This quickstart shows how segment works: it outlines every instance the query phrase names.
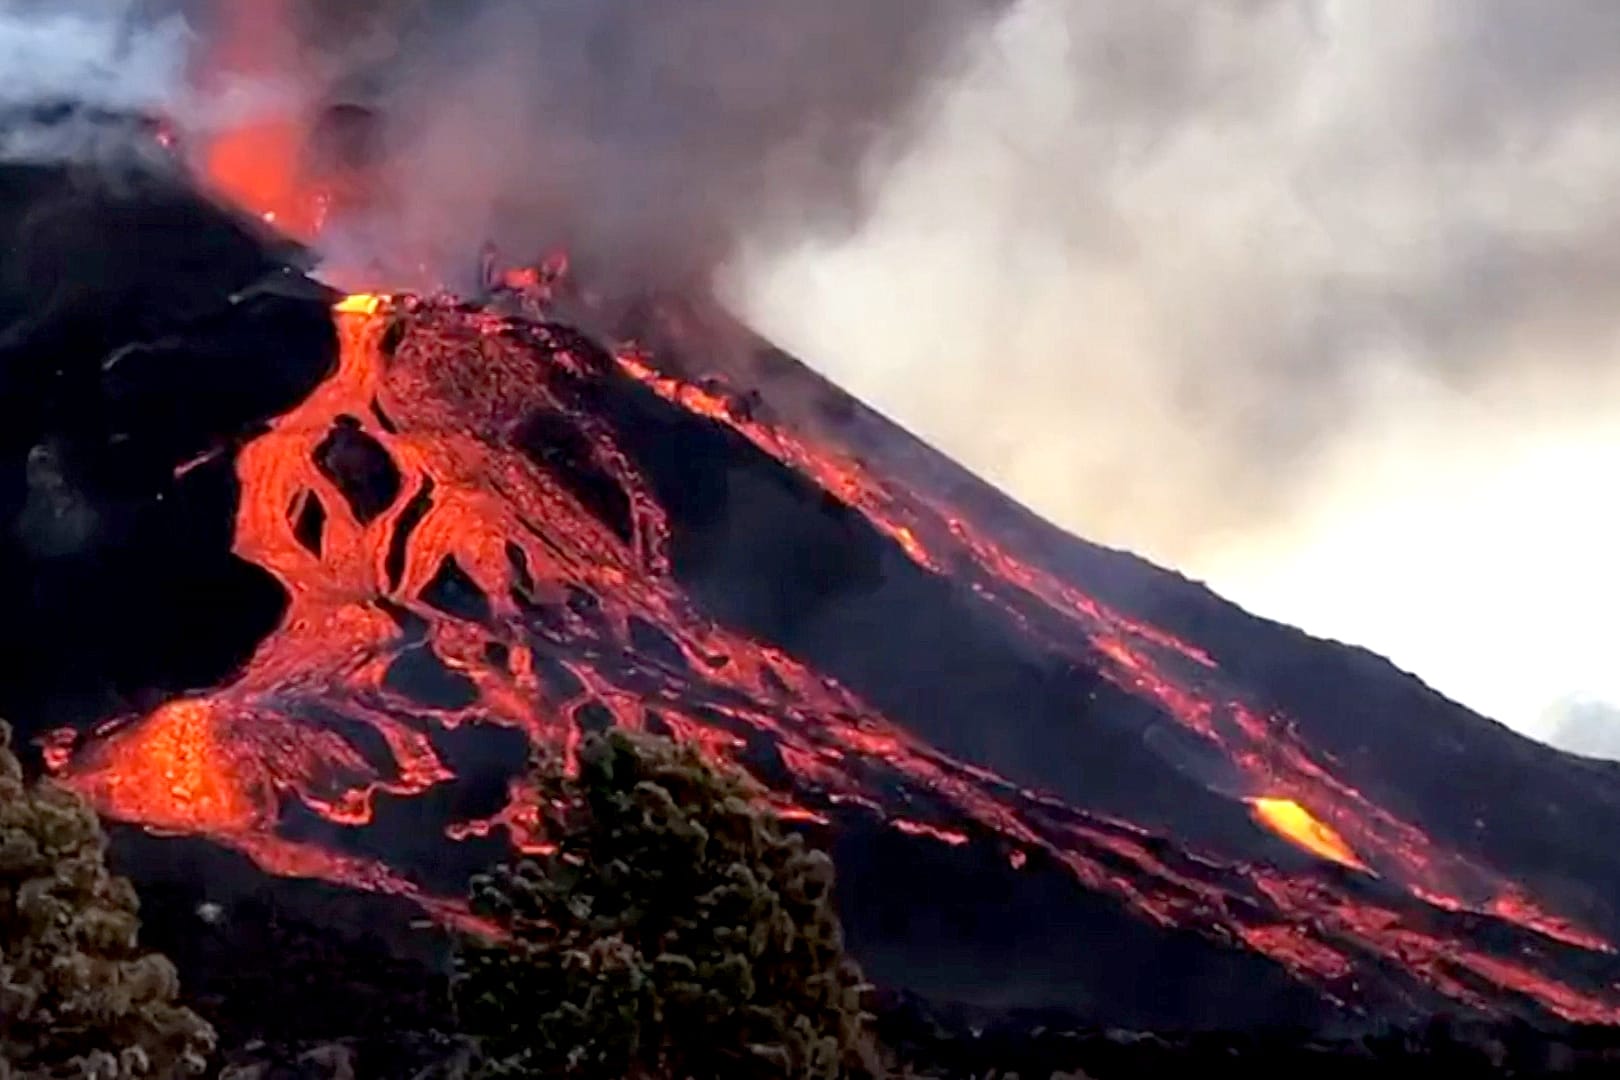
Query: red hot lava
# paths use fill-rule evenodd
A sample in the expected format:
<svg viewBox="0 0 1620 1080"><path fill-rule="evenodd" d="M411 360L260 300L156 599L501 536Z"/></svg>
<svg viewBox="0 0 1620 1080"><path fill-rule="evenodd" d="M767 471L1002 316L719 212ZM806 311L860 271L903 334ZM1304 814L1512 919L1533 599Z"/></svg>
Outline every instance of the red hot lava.
<svg viewBox="0 0 1620 1080"><path fill-rule="evenodd" d="M759 420L723 392L667 375L635 349L595 360L549 327L441 299L356 297L338 306L341 360L336 374L241 452L235 551L278 577L291 600L281 625L231 684L106 727L74 754L53 754L62 776L110 816L160 830L205 836L246 853L272 874L306 875L414 896L453 918L455 905L429 896L392 867L286 839L276 829L292 803L344 826L367 822L379 793L408 798L454 778L430 733L470 725L498 725L567 760L593 712L631 729L658 720L719 759L739 760L750 734L772 742L794 783L772 799L789 818L823 821L838 813L869 813L926 842L999 844L1014 871L1038 858L1149 921L1258 951L1332 998L1354 1003L1359 972L1388 964L1462 1004L1488 1010L1524 998L1571 1020L1620 1022L1620 992L1570 986L1554 973L1560 950L1609 953L1608 943L1542 910L1515 884L1469 861L1347 785L1300 740L1289 718L1250 706L1201 649L1114 611L994 543L940 497L887 484L848 452ZM1219 850L1166 854L1166 844L1139 827L1068 805L929 747L832 679L703 615L672 574L667 513L610 429L558 390L559 381L629 377L684 410L733 429L861 514L919 568L954 579L1044 647L1070 656L1158 708L1225 758L1245 780L1254 823L1322 859L1322 871L1284 870ZM616 529L516 446L513 433L536 412L580 436L596 468L623 493L629 522ZM379 506L357 498L322 467L322 449L339 429L385 452L400 474L397 494ZM408 650L423 650L471 690L461 704L428 707L390 683L389 668ZM498 814L451 825L450 840L503 830L520 849L544 846L533 794L517 784ZM1429 914L1462 911L1500 922L1519 942L1510 957L1485 952ZM460 579L478 599L458 606L433 601L436 587ZM1386 885L1387 903L1344 886L1345 874ZM660 656L637 644L649 627L670 647Z"/></svg>
<svg viewBox="0 0 1620 1080"><path fill-rule="evenodd" d="M318 223L299 175L305 140L305 128L286 107L271 109L260 104L212 135L202 149L201 171L218 194L299 236L311 236ZM225 11L227 22L217 48L208 56L199 80L217 92L234 81L267 80L281 68L293 44L286 27L290 8L285 0L244 0Z"/></svg>

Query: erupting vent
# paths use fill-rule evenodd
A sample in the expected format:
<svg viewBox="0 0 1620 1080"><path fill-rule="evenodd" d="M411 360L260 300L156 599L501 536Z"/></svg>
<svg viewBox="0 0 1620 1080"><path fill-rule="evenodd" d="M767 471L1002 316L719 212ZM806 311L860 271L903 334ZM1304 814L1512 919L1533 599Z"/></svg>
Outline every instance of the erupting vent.
<svg viewBox="0 0 1620 1080"><path fill-rule="evenodd" d="M566 761L585 731L608 724L666 732L754 770L788 819L833 823L861 814L926 842L997 850L1010 875L1055 867L1140 920L1264 955L1327 998L1353 1007L1373 985L1403 985L1487 1012L1531 1005L1574 1020L1620 1022L1607 941L1542 908L1520 887L1352 787L1331 757L1312 751L1291 718L1248 698L1208 652L1105 605L998 542L940 493L876 473L849 448L766 419L714 381L688 382L633 347L614 354L555 324L517 319L446 299L355 296L336 307L342 357L336 374L240 453L236 553L278 577L291 599L283 621L233 682L56 746L52 766L110 817L228 844L274 874L310 876L413 897L448 920L462 917L458 904L380 853L319 838L364 828L382 800L405 802L453 787L459 769L443 746L457 730L498 728ZM716 619L673 572L668 510L604 403L623 399L725 430L861 516L919 573L942 581L1039 651L1101 675L1219 769L1218 797L1238 822L1232 841L1189 844L942 752L806 661ZM463 814L446 829L445 845L503 833L520 850L545 846L533 791L515 779L494 811ZM1010 725L1021 704L1012 700L984 725ZM1074 700L1074 724L1086 723L1086 702Z"/></svg>

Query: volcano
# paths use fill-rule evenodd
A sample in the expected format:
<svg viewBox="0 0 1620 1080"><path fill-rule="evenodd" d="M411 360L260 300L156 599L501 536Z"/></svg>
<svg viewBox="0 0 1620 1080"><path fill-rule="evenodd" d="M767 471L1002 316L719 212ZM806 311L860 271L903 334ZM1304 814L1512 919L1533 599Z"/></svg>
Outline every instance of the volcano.
<svg viewBox="0 0 1620 1080"><path fill-rule="evenodd" d="M317 880L346 892L349 913L405 905L443 926L463 923L466 878L495 859L548 844L523 767L533 754L566 762L584 733L614 725L668 734L753 774L777 813L834 850L850 944L875 982L939 1000L1069 1010L1104 1022L1162 1028L1356 1024L1445 1013L1610 1024L1620 1020L1620 857L1597 839L1620 825L1620 770L1541 747L1451 703L1375 656L1253 617L1179 575L1060 532L698 298L656 295L605 305L576 284L563 259L487 272L476 295L338 295L304 276L298 252L252 218L213 205L168 173L118 179L13 166L0 186L7 267L0 295L0 408L4 408L0 638L14 661L0 699L47 770L117 823L128 870L145 886L186 863L151 856L166 845L228 853L267 890Z"/></svg>

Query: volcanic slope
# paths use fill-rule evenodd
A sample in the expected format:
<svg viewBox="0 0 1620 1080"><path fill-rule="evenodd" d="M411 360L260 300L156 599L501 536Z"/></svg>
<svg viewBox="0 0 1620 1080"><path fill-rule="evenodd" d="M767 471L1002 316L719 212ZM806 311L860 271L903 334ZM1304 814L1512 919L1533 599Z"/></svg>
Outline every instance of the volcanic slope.
<svg viewBox="0 0 1620 1080"><path fill-rule="evenodd" d="M1610 767L1553 753L1455 707L1375 658L1252 618L1176 575L1064 536L709 309L665 303L604 315L561 293L551 273L516 273L476 304L449 297L350 297L332 309L332 338L308 329L309 299L255 305L253 379L322 381L266 425L211 443L172 469L174 483L209 474L232 503L230 572L279 585L280 615L241 662L211 685L43 737L45 763L113 819L225 845L273 876L317 878L412 900L452 922L467 874L505 850L546 845L522 765L531 751L567 758L585 732L613 724L670 733L753 772L780 813L835 845L850 941L877 980L984 1004L1069 1007L1118 1024L1197 1026L1474 1012L1612 1023L1619 1016L1620 860L1587 840L1620 823L1620 783ZM262 372L267 342L286 348L281 372ZM273 313L303 321L278 340Z"/></svg>

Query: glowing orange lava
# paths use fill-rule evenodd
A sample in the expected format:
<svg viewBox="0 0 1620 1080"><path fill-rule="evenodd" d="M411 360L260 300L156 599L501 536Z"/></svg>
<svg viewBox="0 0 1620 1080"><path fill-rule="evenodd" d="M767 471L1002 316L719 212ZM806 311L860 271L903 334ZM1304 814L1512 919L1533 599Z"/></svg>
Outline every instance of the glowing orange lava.
<svg viewBox="0 0 1620 1080"><path fill-rule="evenodd" d="M131 736L98 742L84 764L95 763L86 772L85 792L111 816L173 831L221 830L245 832L268 825L261 795L266 778L243 770L255 763L236 761L231 743L222 735L217 706L207 700L184 699L163 706L145 720Z"/></svg>
<svg viewBox="0 0 1620 1080"><path fill-rule="evenodd" d="M246 123L222 134L206 148L203 169L211 185L230 201L257 212L265 222L290 235L304 240L313 239L323 223L326 209L324 194L310 188L302 174L292 163L298 162L307 131L293 118L270 118Z"/></svg>
<svg viewBox="0 0 1620 1080"><path fill-rule="evenodd" d="M335 374L239 453L235 553L274 574L289 596L283 621L231 683L96 732L75 754L53 745L51 765L113 818L209 837L246 853L271 873L306 875L412 896L449 918L457 911L387 865L284 839L278 827L293 803L341 827L370 822L380 797L410 798L455 778L434 737L469 725L507 729L567 763L589 724L662 729L720 759L741 762L752 742L769 743L788 777L768 797L786 817L817 822L865 812L904 834L963 848L990 842L1019 873L1053 867L1144 920L1259 952L1332 997L1349 997L1365 966L1392 968L1472 1008L1526 997L1569 1019L1620 1022L1620 991L1572 986L1555 975L1554 950L1611 951L1602 938L1542 910L1517 884L1449 849L1346 783L1300 739L1290 718L1247 701L1204 650L1110 608L984 536L940 495L887 481L852 451L757 419L721 389L671 377L640 352L594 355L556 328L440 300L358 294L336 306L341 353ZM1246 857L1252 849L1191 851L1134 825L1026 788L924 743L845 687L783 652L711 620L672 574L667 513L610 426L580 406L572 389L587 383L621 392L640 384L687 412L730 427L871 520L897 550L931 573L948 575L1040 646L1103 675L1187 729L1258 791L1289 792L1232 805L1309 852L1367 873L1381 900L1347 895L1342 875L1321 867L1284 871ZM622 520L611 525L571 486L520 447L515 433L536 416L575 437L595 474L621 494ZM385 454L398 473L398 491L371 505L321 465L323 448L340 432ZM516 779L497 813L450 823L447 843L502 832L522 850L546 850L538 794ZM429 664L459 691L436 704L404 692L389 675L407 658ZM1445 920L1460 911L1491 921L1514 944L1488 954Z"/></svg>
<svg viewBox="0 0 1620 1080"><path fill-rule="evenodd" d="M215 194L257 215L283 233L304 241L312 240L324 223L329 195L307 174L307 153L311 122L293 87L284 85L289 75L297 70L298 50L292 28L293 9L289 0L235 0L219 9L228 22L200 77L201 84L219 94L232 87L251 87L257 100L241 107L241 115L201 140L200 172Z"/></svg>
<svg viewBox="0 0 1620 1080"><path fill-rule="evenodd" d="M1317 819L1303 806L1291 799L1271 797L1258 797L1247 800L1257 821L1285 839L1318 856L1356 869L1366 869L1349 844L1334 830Z"/></svg>

